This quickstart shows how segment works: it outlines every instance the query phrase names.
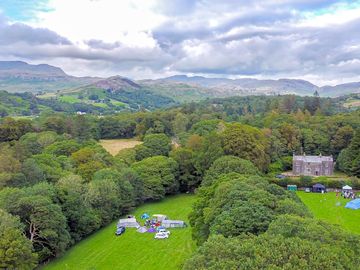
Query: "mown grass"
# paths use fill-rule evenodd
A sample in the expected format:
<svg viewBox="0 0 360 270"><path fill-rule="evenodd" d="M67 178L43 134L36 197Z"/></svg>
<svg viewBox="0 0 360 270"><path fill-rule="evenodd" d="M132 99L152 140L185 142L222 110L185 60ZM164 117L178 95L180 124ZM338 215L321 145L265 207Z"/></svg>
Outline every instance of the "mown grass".
<svg viewBox="0 0 360 270"><path fill-rule="evenodd" d="M154 239L154 234L150 233L140 234L134 229L128 228L124 235L116 237L114 234L117 221L116 221L77 244L67 252L60 258L43 267L42 269L49 270L59 269L64 270L72 269L81 270L90 270L99 269L103 270L112 269L140 270L165 269L169 270L176 269L180 269L184 262L195 249L195 245L191 237L191 230L189 227L184 229L172 229L170 238L161 240ZM166 198L162 202L148 203L136 209L133 213L138 219L141 214L145 212L151 214L165 214L174 219L181 219L187 221L193 203L195 199L194 195L183 194Z"/></svg>
<svg viewBox="0 0 360 270"><path fill-rule="evenodd" d="M325 220L330 223L337 224L344 228L345 230L350 231L354 233L360 234L360 210L354 210L345 208L346 203L350 201L339 196L339 198L336 197L336 193L332 192L323 194L317 193L306 193L300 190L297 194L317 219ZM340 203L340 205L337 204Z"/></svg>
<svg viewBox="0 0 360 270"><path fill-rule="evenodd" d="M120 150L125 149L132 148L139 144L143 143L142 142L135 139L108 139L106 140L100 140L100 145L104 148L112 155L116 155Z"/></svg>

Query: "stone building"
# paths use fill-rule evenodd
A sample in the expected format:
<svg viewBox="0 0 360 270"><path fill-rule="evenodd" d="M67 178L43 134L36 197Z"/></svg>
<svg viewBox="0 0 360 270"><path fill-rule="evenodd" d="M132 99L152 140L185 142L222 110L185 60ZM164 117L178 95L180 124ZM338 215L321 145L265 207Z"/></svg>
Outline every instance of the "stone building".
<svg viewBox="0 0 360 270"><path fill-rule="evenodd" d="M333 174L335 163L332 156L321 156L323 155L315 156L309 156L305 155L293 155L293 175L320 176L328 176Z"/></svg>

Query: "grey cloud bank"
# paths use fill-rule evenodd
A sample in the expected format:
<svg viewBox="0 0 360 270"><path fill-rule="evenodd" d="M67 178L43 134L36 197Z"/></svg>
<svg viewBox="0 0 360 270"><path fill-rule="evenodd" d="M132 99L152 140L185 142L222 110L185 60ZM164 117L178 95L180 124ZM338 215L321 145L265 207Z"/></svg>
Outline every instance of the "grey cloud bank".
<svg viewBox="0 0 360 270"><path fill-rule="evenodd" d="M119 74L136 78L157 77L182 73L229 77L234 78L248 76L263 78L303 78L318 84L349 82L360 80L359 72L360 62L360 16L338 22L316 23L317 13L332 10L329 14L333 14L338 8L347 4L343 1L298 0L294 1L249 1L230 1L223 3L216 1L159 1L155 11L164 15L166 19L164 23L153 29L149 29L145 34L154 41L154 46L129 45L119 40L115 42L109 42L97 39L85 40L80 44L58 34L50 29L32 27L24 23L13 23L0 16L0 58L8 60L18 59L37 63L44 62L59 66L76 75L110 75Z"/></svg>

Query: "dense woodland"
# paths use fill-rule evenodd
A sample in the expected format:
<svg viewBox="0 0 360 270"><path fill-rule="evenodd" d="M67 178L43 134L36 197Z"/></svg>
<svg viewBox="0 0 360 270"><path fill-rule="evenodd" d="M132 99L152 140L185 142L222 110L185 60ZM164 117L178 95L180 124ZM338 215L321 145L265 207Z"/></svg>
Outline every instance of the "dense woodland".
<svg viewBox="0 0 360 270"><path fill-rule="evenodd" d="M62 254L67 249L88 235L146 201L163 199L166 195L182 192L196 192L199 198L190 217L194 238L200 247L197 253L184 265L184 269L232 269L238 267L246 269L262 269L266 266L274 269L357 269L359 262L359 237L343 231L337 227L315 220L296 196L275 184L274 175L290 169L293 153L333 155L337 161L337 168L352 177L353 183L359 185L360 167L360 111L346 111L337 100L308 97L285 96L271 97L258 96L211 100L155 111L125 112L110 116L82 115L47 112L31 119L0 118L0 268L32 269L37 265ZM132 149L121 150L114 158L97 143L98 139L131 138L136 136L144 142ZM324 235L322 241L315 240L313 235ZM277 257L272 255L276 246ZM316 250L321 256L313 256Z"/></svg>

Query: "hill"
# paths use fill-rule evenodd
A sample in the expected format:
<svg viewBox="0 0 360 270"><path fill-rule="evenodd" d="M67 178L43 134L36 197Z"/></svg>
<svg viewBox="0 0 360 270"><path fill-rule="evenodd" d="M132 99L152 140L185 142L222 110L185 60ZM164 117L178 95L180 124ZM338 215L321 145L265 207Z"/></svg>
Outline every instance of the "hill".
<svg viewBox="0 0 360 270"><path fill-rule="evenodd" d="M0 61L0 90L4 90L10 92L31 92L35 93L40 91L53 92L59 90L77 87L97 81L100 78L88 77L76 77L68 75L60 68L45 64L33 65L20 61Z"/></svg>
<svg viewBox="0 0 360 270"><path fill-rule="evenodd" d="M269 95L280 94L312 95L316 90L322 97L337 97L356 93L360 93L360 82L356 82L336 85L334 86L326 86L320 87L305 80L290 79L268 80L263 80L248 78L237 79L217 78L209 78L198 76L175 75L175 76L168 77L160 80L161 81L182 83L185 84L189 84L193 86L199 86L207 88L210 96L215 97L224 97L242 95L254 95L265 94Z"/></svg>
<svg viewBox="0 0 360 270"><path fill-rule="evenodd" d="M109 78L100 80L90 84L73 89L60 91L52 95L39 96L44 99L53 99L69 103L75 103L88 104L110 110L114 111L118 111L126 109L133 110L145 109L148 110L159 108L172 106L178 104L172 98L158 94L150 90L127 78L119 76L114 76Z"/></svg>

